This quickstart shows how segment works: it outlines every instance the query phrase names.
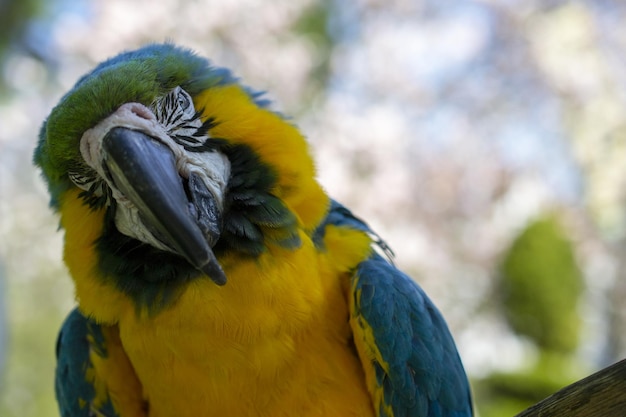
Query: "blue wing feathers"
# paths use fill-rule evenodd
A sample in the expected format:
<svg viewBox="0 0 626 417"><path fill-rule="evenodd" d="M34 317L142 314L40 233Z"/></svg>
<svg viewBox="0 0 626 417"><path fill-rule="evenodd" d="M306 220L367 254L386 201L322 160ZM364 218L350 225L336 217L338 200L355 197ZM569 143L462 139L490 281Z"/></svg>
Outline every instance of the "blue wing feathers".
<svg viewBox="0 0 626 417"><path fill-rule="evenodd" d="M376 252L370 258L359 265L353 276L354 297L358 297L354 312L362 323L366 323L372 330L377 347L386 365L374 363L378 385L383 387L384 403L392 409L394 417L467 417L473 415L469 384L454 342L443 317L421 288L410 278ZM361 220L340 204L333 201L325 224L354 228L377 237L376 242L385 254L392 254L385 243ZM380 417L387 415L381 404Z"/></svg>
<svg viewBox="0 0 626 417"><path fill-rule="evenodd" d="M89 407L81 407L79 399L86 403L91 401L95 395L94 387L85 381L85 372L89 365L89 349L87 321L77 310L73 310L66 319L63 325L57 341L56 353L57 357L57 365L55 379L55 389L60 411L62 417L89 417Z"/></svg>
<svg viewBox="0 0 626 417"><path fill-rule="evenodd" d="M385 403L392 405L395 417L399 415L416 416L471 416L471 405L468 382L453 340L441 315L423 291L408 277L394 267L378 254L374 254L370 259L360 264L354 277L357 289L362 290L358 312L373 330L378 348L388 365L388 372L385 376L391 388L389 393L385 390Z"/></svg>
<svg viewBox="0 0 626 417"><path fill-rule="evenodd" d="M56 347L57 365L55 377L55 390L61 417L90 417L94 416L111 417L118 417L109 400L99 406L97 410L92 406L96 395L93 382L89 380L88 371L91 367L90 350L106 358L106 344L99 325L81 314L78 309L74 309L68 316L63 324L58 338Z"/></svg>

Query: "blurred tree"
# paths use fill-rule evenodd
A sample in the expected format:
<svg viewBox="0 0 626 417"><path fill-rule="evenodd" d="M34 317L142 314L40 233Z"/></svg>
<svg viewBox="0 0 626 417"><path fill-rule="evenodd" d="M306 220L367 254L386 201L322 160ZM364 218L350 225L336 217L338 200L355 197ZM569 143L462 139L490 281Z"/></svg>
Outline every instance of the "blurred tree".
<svg viewBox="0 0 626 417"><path fill-rule="evenodd" d="M5 287L6 272L5 274L4 262L0 256L0 391L2 391L3 385L6 383L4 379L4 373L6 357L7 339L7 328L6 330L7 322L6 317L5 296L6 292Z"/></svg>
<svg viewBox="0 0 626 417"><path fill-rule="evenodd" d="M20 37L24 35L24 29L31 18L41 12L43 0L2 0L0 3L0 54L4 54L10 43L18 41Z"/></svg>
<svg viewBox="0 0 626 417"><path fill-rule="evenodd" d="M302 107L305 103L309 103L318 95L324 93L327 84L331 75L331 58L336 41L332 34L330 26L331 26L333 7L331 0L321 0L313 3L302 11L301 15L295 22L293 26L293 34L299 35L308 39L311 45L311 51L313 63L308 79L307 88L303 96Z"/></svg>
<svg viewBox="0 0 626 417"><path fill-rule="evenodd" d="M588 1L557 1L552 8L545 8L544 19L536 19L529 37L535 46L537 69L551 86L563 112L563 123L571 140L572 149L584 174L585 182L585 210L601 239L599 250L610 256L611 266L600 255L592 262L589 283L596 287L596 309L608 326L597 336L603 345L602 351L596 359L602 367L626 356L626 305L623 301L626 297L626 190L624 183L626 179L626 95L626 68L624 60L626 41L623 30L623 24L626 14L626 2L616 0L596 2Z"/></svg>
<svg viewBox="0 0 626 417"><path fill-rule="evenodd" d="M502 298L502 309L509 324L516 333L529 339L542 351L564 354L572 354L578 346L581 323L578 308L583 288L583 278L575 257L573 246L555 215L548 215L532 221L514 241L504 259L501 271L500 294Z"/></svg>
<svg viewBox="0 0 626 417"><path fill-rule="evenodd" d="M10 48L16 45L24 44L23 40L26 36L26 29L33 18L43 13L45 2L42 0L0 0L0 63L4 62ZM0 85L1 88L6 86Z"/></svg>
<svg viewBox="0 0 626 417"><path fill-rule="evenodd" d="M43 0L0 0L0 67L3 67L10 48L16 44L19 44L25 36L25 30L30 20L35 16L41 13L44 4ZM6 293L6 276L5 263L0 255L0 392L2 392L5 384L5 370L8 344L7 339L8 331L7 310L5 306ZM4 93L6 86L3 82L4 78L0 76L0 92ZM3 98L6 94L2 94Z"/></svg>
<svg viewBox="0 0 626 417"><path fill-rule="evenodd" d="M572 242L562 227L557 214L551 213L540 217L530 222L513 242L505 255L501 266L498 295L501 301L501 311L513 331L527 340L536 348L537 357L531 366L527 366L516 372L495 372L479 383L483 402L479 405L485 416L502 416L505 409L510 414L518 412L539 401L577 379L575 353L580 341L581 319L579 313L579 305L583 290L583 277L578 265Z"/></svg>

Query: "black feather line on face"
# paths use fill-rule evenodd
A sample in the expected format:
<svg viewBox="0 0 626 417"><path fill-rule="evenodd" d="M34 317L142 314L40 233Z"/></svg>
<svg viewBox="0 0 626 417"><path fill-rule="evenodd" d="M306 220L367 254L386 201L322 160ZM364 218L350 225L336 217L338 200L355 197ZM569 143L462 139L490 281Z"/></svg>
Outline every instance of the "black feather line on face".
<svg viewBox="0 0 626 417"><path fill-rule="evenodd" d="M197 153L202 152L215 151L217 147L211 143L214 139L210 138L210 130L217 126L219 123L213 118L209 118L189 137L181 138L173 137L173 139L187 151ZM198 111L194 117L194 119L200 117L202 112ZM205 140L201 143L199 138L203 138Z"/></svg>
<svg viewBox="0 0 626 417"><path fill-rule="evenodd" d="M196 132L192 135L195 137L201 137L209 134L210 130L217 126L219 124L214 117L209 117L203 122L202 126L198 128ZM202 113L202 111L198 111L200 112L197 112L195 117L199 117Z"/></svg>
<svg viewBox="0 0 626 417"><path fill-rule="evenodd" d="M92 210L97 210L102 208L106 206L109 202L113 200L112 193L111 189L107 185L103 180L97 179L91 185L88 190L81 192L79 195Z"/></svg>

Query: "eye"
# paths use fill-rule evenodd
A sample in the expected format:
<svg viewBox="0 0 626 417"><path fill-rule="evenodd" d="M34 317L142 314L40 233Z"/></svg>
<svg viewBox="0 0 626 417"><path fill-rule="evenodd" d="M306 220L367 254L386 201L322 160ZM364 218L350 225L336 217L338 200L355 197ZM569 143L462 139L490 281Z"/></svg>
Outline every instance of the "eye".
<svg viewBox="0 0 626 417"><path fill-rule="evenodd" d="M177 96L177 103L178 105L183 111L188 109L191 103L190 97L189 96L186 92L182 91L180 91Z"/></svg>
<svg viewBox="0 0 626 417"><path fill-rule="evenodd" d="M171 133L175 130L194 123L194 119L197 118L197 115L191 95L184 90L179 85L165 95L160 97L153 103L152 108L157 119L166 130ZM196 123L203 124L200 120ZM200 127L194 125L193 127Z"/></svg>

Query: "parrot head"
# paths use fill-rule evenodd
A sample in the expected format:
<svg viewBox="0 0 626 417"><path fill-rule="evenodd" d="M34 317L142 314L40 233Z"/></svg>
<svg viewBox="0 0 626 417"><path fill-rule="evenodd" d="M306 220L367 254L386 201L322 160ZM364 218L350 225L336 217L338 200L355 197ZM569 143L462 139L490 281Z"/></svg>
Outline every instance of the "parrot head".
<svg viewBox="0 0 626 417"><path fill-rule="evenodd" d="M258 256L270 247L294 248L300 244L300 231L312 232L327 208L328 200L314 178L314 169L305 141L295 127L270 110L258 94L241 85L227 70L212 67L207 60L171 44L155 44L111 58L80 79L53 110L42 127L34 161L42 170L52 197L52 207L60 211L67 195L77 195L89 212L105 212L102 233L94 244L100 260L99 267L106 276L132 275L132 279L146 282L207 276L220 286L226 284L227 276L218 258L225 254L250 257ZM123 282L122 287L138 287ZM158 265L169 265L166 272Z"/></svg>

